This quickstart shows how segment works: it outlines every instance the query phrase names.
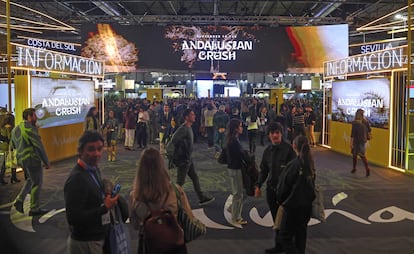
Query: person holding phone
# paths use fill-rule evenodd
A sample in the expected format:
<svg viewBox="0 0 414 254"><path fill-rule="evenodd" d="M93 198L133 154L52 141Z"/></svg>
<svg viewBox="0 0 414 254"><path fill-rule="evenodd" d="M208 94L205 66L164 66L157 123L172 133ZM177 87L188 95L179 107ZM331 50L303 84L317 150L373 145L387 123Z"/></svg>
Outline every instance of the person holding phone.
<svg viewBox="0 0 414 254"><path fill-rule="evenodd" d="M112 197L112 185L109 189L104 183L98 165L101 158L104 146L104 140L101 134L94 130L86 130L79 140L78 147L78 152L79 158L66 181L64 187L64 197L66 212L66 216L70 231L70 235L67 244L69 254L82 253L92 253L97 254L104 253L104 245L108 230L110 221L110 215L109 210L116 206L119 198L119 193Z"/></svg>

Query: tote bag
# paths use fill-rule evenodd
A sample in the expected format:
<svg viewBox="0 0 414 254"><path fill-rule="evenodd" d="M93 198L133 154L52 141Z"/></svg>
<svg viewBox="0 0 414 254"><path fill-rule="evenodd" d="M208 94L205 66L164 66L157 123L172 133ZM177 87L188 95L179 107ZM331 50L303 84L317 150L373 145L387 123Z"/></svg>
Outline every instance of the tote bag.
<svg viewBox="0 0 414 254"><path fill-rule="evenodd" d="M111 222L109 226L109 240L111 248L111 254L131 254L130 237L129 232L127 226L123 223L122 218L121 212L118 206L113 209L111 209L111 214L112 218Z"/></svg>
<svg viewBox="0 0 414 254"><path fill-rule="evenodd" d="M314 191L315 189L315 198L313 202L312 203L312 212L311 217L317 219L322 222L326 222L325 214L324 209L323 198L323 194L320 188L320 186L316 185Z"/></svg>

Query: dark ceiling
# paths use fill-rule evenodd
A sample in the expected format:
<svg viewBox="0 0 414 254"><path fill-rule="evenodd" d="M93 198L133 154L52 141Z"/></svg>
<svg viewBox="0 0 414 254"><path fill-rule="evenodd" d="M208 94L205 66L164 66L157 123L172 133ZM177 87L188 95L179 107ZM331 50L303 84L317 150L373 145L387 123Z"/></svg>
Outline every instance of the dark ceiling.
<svg viewBox="0 0 414 254"><path fill-rule="evenodd" d="M102 1L80 0L76 1L64 0L20 0L11 2L32 8L79 29L82 23L96 23L100 22L117 23L124 25L164 25L168 24L199 25L249 25L282 26L340 24L349 23L350 43L362 43L361 34L356 32L357 28L402 7L408 4L408 0L369 0L293 1L244 1L222 0L205 0L195 1L191 0L169 1L142 1L132 0L116 1L112 0ZM12 16L39 21L48 22L46 17L12 4L11 9ZM44 32L44 36L52 37L57 36L75 40L78 32L76 30L69 33L60 31L51 33ZM1 14L5 14L4 3L0 9ZM4 16L0 16L0 23L6 23ZM16 20L11 21L17 23L23 21Z"/></svg>

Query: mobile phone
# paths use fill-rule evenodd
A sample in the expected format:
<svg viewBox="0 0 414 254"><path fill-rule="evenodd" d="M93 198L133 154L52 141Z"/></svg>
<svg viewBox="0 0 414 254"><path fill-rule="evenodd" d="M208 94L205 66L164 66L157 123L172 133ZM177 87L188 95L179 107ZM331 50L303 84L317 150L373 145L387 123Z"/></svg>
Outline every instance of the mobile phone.
<svg viewBox="0 0 414 254"><path fill-rule="evenodd" d="M112 197L116 196L120 191L121 187L121 186L118 182L114 187L111 194Z"/></svg>

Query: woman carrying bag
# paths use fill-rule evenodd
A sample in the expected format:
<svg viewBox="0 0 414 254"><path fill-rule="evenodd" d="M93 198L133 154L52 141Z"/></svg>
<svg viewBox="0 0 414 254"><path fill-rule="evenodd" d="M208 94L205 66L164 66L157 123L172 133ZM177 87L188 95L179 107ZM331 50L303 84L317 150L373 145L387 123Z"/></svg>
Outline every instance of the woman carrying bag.
<svg viewBox="0 0 414 254"><path fill-rule="evenodd" d="M309 221L311 217L312 209L312 202L315 197L314 187L315 177L315 171L314 162L310 151L310 147L306 136L298 135L293 142L293 147L298 157L291 161L280 175L277 190L278 203L280 204L277 217L281 217L280 225L276 225L279 229L279 235L285 254L304 254L306 249L307 227ZM278 216L281 211L282 215Z"/></svg>
<svg viewBox="0 0 414 254"><path fill-rule="evenodd" d="M148 148L143 151L136 174L133 185L133 189L130 195L130 221L134 228L144 235L140 240L140 244L138 253L161 253L187 254L187 249L183 239L182 245L176 247L164 252L151 252L146 245L145 238L145 233L143 229L146 220L155 212L162 208L171 212L177 219L178 211L178 206L176 192L178 188L182 208L188 216L193 217L192 211L186 195L180 186L171 183L169 174L165 166L164 161L159 151L153 148ZM162 245L163 238L160 234L158 245Z"/></svg>
<svg viewBox="0 0 414 254"><path fill-rule="evenodd" d="M231 206L227 209L231 210L232 219L232 223L236 225L243 225L247 224L247 221L243 219L241 215L243 206L243 188L244 190L243 181L242 167L243 160L245 163L249 162L249 156L247 151L243 149L239 140L239 136L243 133L243 123L238 119L234 118L230 120L228 125L226 139L226 145L228 169L228 174L230 178L232 193L233 197Z"/></svg>

